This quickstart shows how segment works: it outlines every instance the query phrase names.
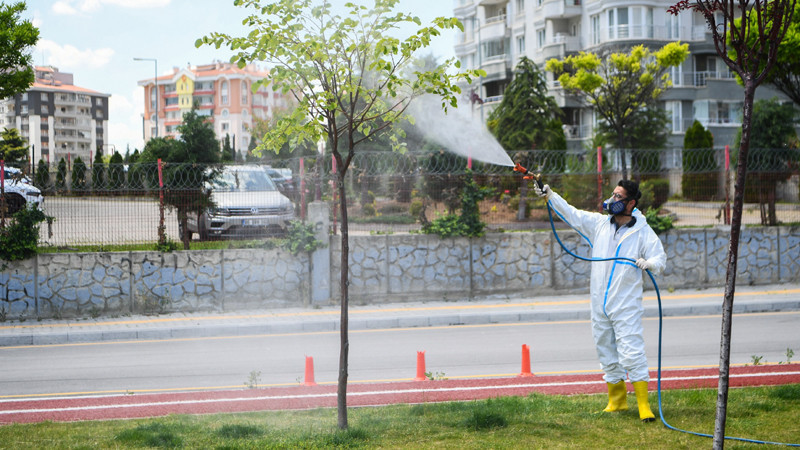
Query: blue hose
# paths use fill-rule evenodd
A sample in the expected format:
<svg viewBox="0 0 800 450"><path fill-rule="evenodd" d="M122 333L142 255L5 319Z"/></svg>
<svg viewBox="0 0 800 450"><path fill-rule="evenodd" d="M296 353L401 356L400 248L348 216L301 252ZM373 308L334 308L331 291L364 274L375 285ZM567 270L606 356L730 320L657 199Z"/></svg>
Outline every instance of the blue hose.
<svg viewBox="0 0 800 450"><path fill-rule="evenodd" d="M661 298L659 289L656 280L648 268L646 271L652 282L656 292L658 301L659 315L658 354L657 388L658 400L658 407L661 420L665 427L672 430L703 437L713 438L713 435L684 430L674 427L667 423L664 416L662 405L661 372L662 364L661 360L662 350L662 341L663 319ZM600 258L588 258L580 256L570 251L560 239L555 227L553 217L553 210L548 199L547 204L549 218L552 231L558 243L565 252L577 259L589 262L598 262L619 260L628 261L635 263L634 259L622 257ZM800 447L800 444L765 441L734 437L724 436L725 439L751 443L762 444L782 445L793 447ZM561 217L568 225L569 223Z"/></svg>

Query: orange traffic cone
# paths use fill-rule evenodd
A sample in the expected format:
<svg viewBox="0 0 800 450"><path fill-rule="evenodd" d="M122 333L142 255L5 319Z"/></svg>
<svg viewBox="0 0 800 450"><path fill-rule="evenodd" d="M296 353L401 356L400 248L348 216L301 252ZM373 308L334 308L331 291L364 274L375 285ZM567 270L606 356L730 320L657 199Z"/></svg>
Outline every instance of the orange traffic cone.
<svg viewBox="0 0 800 450"><path fill-rule="evenodd" d="M424 381L428 379L425 373L426 372L425 365L425 351L417 351L417 373L415 381Z"/></svg>
<svg viewBox="0 0 800 450"><path fill-rule="evenodd" d="M530 350L528 344L522 344L522 363L521 372L517 377L529 377L534 376L531 371L530 356Z"/></svg>
<svg viewBox="0 0 800 450"><path fill-rule="evenodd" d="M305 379L304 386L316 386L314 375L313 357L306 356L305 365Z"/></svg>

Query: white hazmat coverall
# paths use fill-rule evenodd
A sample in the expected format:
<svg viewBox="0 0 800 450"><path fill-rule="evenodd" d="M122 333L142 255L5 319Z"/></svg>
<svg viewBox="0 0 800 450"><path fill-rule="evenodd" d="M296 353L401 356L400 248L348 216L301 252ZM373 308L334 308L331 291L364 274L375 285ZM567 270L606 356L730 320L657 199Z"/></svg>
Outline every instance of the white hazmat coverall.
<svg viewBox="0 0 800 450"><path fill-rule="evenodd" d="M631 261L591 262L591 276L590 285L592 330L600 363L605 374L604 381L612 384L624 380L627 371L631 382L650 380L644 345L642 321L643 311L642 298L643 290L642 271ZM579 210L569 204L551 189L547 200L559 217L590 242L592 258L626 257L635 261L642 257L647 260L654 275L662 272L666 263L666 256L661 242L640 211L634 207L632 215L637 221L632 227L622 225L618 230L611 220L612 216Z"/></svg>

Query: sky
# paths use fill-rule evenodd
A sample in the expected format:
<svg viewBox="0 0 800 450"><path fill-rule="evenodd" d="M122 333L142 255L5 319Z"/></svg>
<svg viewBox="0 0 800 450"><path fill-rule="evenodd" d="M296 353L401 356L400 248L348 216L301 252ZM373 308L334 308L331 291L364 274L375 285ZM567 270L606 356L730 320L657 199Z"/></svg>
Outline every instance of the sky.
<svg viewBox="0 0 800 450"><path fill-rule="evenodd" d="M74 85L110 95L108 143L124 156L126 149L143 149L142 129L143 89L136 83L155 76L154 61L133 61L137 58L157 58L158 75L172 73L173 67L207 64L215 60L228 61L232 52L210 46L195 48L195 40L216 30L243 37L248 31L240 22L252 10L234 6L233 0L26 0L27 8L23 16L39 28L40 38L32 53L34 65L51 65L74 75ZM436 16L453 16L453 2L449 0L400 0L396 10L414 14L427 26ZM454 56L455 32L446 32L433 41L429 51L423 51L421 55L431 53L441 61ZM330 0L334 7L341 7L349 0ZM372 5L372 0L354 0L358 4ZM271 68L261 62L260 68Z"/></svg>

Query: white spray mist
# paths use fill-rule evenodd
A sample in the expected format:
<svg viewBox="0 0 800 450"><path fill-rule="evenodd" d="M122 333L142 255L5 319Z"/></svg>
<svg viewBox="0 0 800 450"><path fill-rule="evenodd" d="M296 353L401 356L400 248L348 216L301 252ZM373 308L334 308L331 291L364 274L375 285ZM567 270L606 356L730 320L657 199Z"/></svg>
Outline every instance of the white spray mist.
<svg viewBox="0 0 800 450"><path fill-rule="evenodd" d="M481 122L480 112L477 108L473 111L470 104L460 103L458 108L449 107L447 114L442 110L440 97L432 95L425 95L414 99L407 112L415 118L417 128L429 139L443 146L445 150L465 157L484 162L504 166L514 166L513 162L506 152Z"/></svg>

